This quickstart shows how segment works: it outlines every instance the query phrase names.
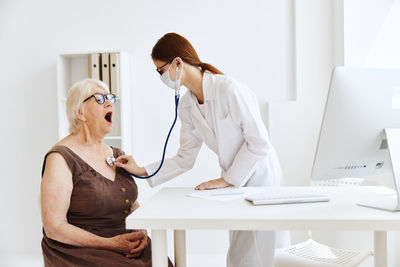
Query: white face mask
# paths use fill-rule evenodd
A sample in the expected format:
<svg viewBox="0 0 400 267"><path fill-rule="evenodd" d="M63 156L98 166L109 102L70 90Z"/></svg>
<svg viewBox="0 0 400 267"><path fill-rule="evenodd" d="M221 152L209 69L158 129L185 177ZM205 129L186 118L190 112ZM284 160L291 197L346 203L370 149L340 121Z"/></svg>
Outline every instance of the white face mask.
<svg viewBox="0 0 400 267"><path fill-rule="evenodd" d="M170 77L170 73L169 71L171 67L173 62L172 62L170 66L167 71L164 72L160 77L160 78L164 84L174 90L177 96L179 93L180 86L181 82L181 76L183 69L182 67L178 80L178 68L177 66L176 73L176 77L175 81L172 81Z"/></svg>

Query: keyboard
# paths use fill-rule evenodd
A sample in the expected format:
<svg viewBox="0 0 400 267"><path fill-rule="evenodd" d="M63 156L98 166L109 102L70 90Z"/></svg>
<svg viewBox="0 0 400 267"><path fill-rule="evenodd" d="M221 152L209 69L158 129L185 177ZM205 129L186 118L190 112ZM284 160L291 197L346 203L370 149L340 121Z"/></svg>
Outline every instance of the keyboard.
<svg viewBox="0 0 400 267"><path fill-rule="evenodd" d="M249 201L254 205L266 205L287 204L306 203L315 202L326 202L330 200L328 196L313 194L304 194L294 193L290 194L276 193L257 193L259 194L248 195L245 199Z"/></svg>

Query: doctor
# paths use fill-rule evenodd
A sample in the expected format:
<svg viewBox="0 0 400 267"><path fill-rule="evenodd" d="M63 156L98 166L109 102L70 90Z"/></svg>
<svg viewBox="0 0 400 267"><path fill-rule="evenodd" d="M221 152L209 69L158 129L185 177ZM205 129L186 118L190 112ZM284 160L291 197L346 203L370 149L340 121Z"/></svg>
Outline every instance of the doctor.
<svg viewBox="0 0 400 267"><path fill-rule="evenodd" d="M220 178L207 181L197 185L195 189L199 190L221 188L232 186L236 187L247 186L278 186L281 182L281 169L277 155L269 139L268 134L260 115L256 96L247 86L222 73L221 71L209 64L201 62L195 50L188 40L175 33L167 33L154 46L151 55L157 71L161 76L161 80L170 88L183 85L188 89L187 93L182 97L178 109L179 117L181 121L180 138L180 146L176 156L165 160L164 165L158 173L147 181L153 187L163 183L191 169L195 161L203 142L218 155L221 172ZM272 266L275 246L286 245L288 238L284 232L282 236L275 231L230 231L230 245L227 257L227 267L263 267ZM159 162L154 163L140 168L131 156L120 156L116 161L116 166L121 167L136 175L145 176L154 172L159 167Z"/></svg>

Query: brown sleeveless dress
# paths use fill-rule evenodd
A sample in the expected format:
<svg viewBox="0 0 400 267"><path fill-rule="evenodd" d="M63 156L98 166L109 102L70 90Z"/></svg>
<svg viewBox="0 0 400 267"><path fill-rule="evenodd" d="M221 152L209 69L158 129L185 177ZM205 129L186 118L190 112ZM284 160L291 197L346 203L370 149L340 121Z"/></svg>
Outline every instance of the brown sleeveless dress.
<svg viewBox="0 0 400 267"><path fill-rule="evenodd" d="M123 168L117 168L114 182L109 180L96 171L87 163L70 149L65 146L55 146L45 155L42 171L43 176L47 156L51 153L56 152L62 155L65 159L72 173L73 187L69 209L67 213L67 219L69 223L99 236L106 237L110 237L133 231L125 229L125 218L129 215L131 204L137 199L138 193L137 185L132 177ZM117 267L121 266L144 267L151 267L151 241L149 237L148 245L139 257L130 259L115 251L108 250L74 246L62 243L47 237L43 230L42 250L45 266L92 266ZM112 148L115 159L123 153L120 149ZM173 266L169 260L169 266Z"/></svg>

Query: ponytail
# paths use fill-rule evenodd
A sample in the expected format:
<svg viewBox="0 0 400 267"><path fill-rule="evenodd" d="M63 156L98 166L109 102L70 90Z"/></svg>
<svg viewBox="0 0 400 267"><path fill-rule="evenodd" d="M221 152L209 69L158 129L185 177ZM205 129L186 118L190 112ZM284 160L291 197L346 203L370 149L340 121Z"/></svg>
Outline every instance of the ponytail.
<svg viewBox="0 0 400 267"><path fill-rule="evenodd" d="M212 65L207 63L201 62L198 64L201 69L202 73L206 72L204 71L209 71L214 74L224 74L221 71Z"/></svg>

